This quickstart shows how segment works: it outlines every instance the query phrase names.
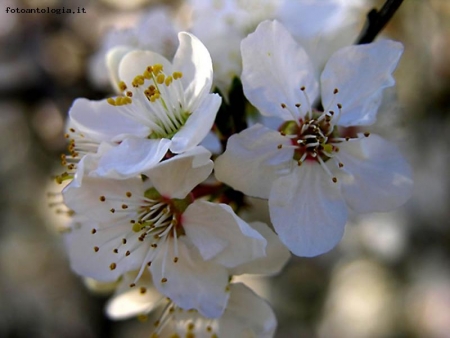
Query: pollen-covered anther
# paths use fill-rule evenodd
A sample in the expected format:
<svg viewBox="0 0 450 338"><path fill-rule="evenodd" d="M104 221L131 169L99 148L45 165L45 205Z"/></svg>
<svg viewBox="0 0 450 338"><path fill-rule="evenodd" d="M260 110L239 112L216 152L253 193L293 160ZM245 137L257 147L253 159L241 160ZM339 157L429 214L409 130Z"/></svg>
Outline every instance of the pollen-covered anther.
<svg viewBox="0 0 450 338"><path fill-rule="evenodd" d="M114 248L113 253L118 254L118 249L115 249Z"/></svg>
<svg viewBox="0 0 450 338"><path fill-rule="evenodd" d="M281 107L284 109L287 107L286 104L282 103L281 102Z"/></svg>
<svg viewBox="0 0 450 338"><path fill-rule="evenodd" d="M95 234L97 231L94 227L91 231L91 234Z"/></svg>
<svg viewBox="0 0 450 338"><path fill-rule="evenodd" d="M279 149L282 149L282 144L280 144L276 147Z"/></svg>
<svg viewBox="0 0 450 338"><path fill-rule="evenodd" d="M344 166L344 164L340 162L338 164L339 168L345 167Z"/></svg>
<svg viewBox="0 0 450 338"><path fill-rule="evenodd" d="M339 91L336 87L333 92L333 94L337 94Z"/></svg>
<svg viewBox="0 0 450 338"><path fill-rule="evenodd" d="M167 278L162 278L161 281L161 283L166 283L168 281Z"/></svg>
<svg viewBox="0 0 450 338"><path fill-rule="evenodd" d="M121 208L124 209L128 209L128 205L124 204L122 204Z"/></svg>
<svg viewBox="0 0 450 338"><path fill-rule="evenodd" d="M369 132L365 132L364 135L365 137L369 137L370 135L370 133Z"/></svg>
<svg viewBox="0 0 450 338"><path fill-rule="evenodd" d="M100 196L99 199L101 202L105 202L106 200L105 196Z"/></svg>
<svg viewBox="0 0 450 338"><path fill-rule="evenodd" d="M179 259L178 257L174 257L173 260L174 263L177 263Z"/></svg>
<svg viewBox="0 0 450 338"><path fill-rule="evenodd" d="M145 294L147 291L148 290L144 287L140 287L140 294Z"/></svg>
<svg viewBox="0 0 450 338"><path fill-rule="evenodd" d="M117 96L119 97L113 98L111 97L107 99L107 101L110 105L115 106L121 106L125 105L130 104L132 103L132 99L130 97L126 96Z"/></svg>
<svg viewBox="0 0 450 338"><path fill-rule="evenodd" d="M135 287L137 285L134 283L132 283L128 286L131 288Z"/></svg>
<svg viewBox="0 0 450 338"><path fill-rule="evenodd" d="M93 248L95 252L98 252L99 251L99 247L97 246L96 246Z"/></svg>
<svg viewBox="0 0 450 338"><path fill-rule="evenodd" d="M172 74L174 80L176 80L182 78L183 74L182 72L176 71Z"/></svg>
<svg viewBox="0 0 450 338"><path fill-rule="evenodd" d="M187 330L189 331L193 331L195 328L195 324L191 322L190 321L187 325Z"/></svg>
<svg viewBox="0 0 450 338"><path fill-rule="evenodd" d="M336 177L332 177L332 181L333 183L337 183L337 181L338 181Z"/></svg>
<svg viewBox="0 0 450 338"><path fill-rule="evenodd" d="M132 193L130 192L126 192L126 195L129 199L132 195Z"/></svg>
<svg viewBox="0 0 450 338"><path fill-rule="evenodd" d="M115 213L116 210L113 208L111 208L110 211L111 213Z"/></svg>
<svg viewBox="0 0 450 338"><path fill-rule="evenodd" d="M131 254L130 251L126 251L125 256L129 256Z"/></svg>
<svg viewBox="0 0 450 338"><path fill-rule="evenodd" d="M300 89L301 91L305 91L306 87L304 86L303 85Z"/></svg>
<svg viewBox="0 0 450 338"><path fill-rule="evenodd" d="M157 75L156 78L156 82L159 84L163 84L165 80L165 75L161 73Z"/></svg>
<svg viewBox="0 0 450 338"><path fill-rule="evenodd" d="M115 270L117 266L116 263L111 263L109 267L110 267L110 270Z"/></svg>

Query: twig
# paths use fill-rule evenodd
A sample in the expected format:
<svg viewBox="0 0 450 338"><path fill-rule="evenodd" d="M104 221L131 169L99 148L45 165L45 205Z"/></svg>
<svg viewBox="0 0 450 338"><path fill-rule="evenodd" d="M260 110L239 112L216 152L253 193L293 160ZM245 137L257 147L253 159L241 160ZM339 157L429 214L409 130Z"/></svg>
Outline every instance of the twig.
<svg viewBox="0 0 450 338"><path fill-rule="evenodd" d="M379 33L389 21L400 6L404 0L387 0L383 6L380 11L373 9L367 14L367 19L364 28L355 43L356 44L364 44L372 42L376 37Z"/></svg>

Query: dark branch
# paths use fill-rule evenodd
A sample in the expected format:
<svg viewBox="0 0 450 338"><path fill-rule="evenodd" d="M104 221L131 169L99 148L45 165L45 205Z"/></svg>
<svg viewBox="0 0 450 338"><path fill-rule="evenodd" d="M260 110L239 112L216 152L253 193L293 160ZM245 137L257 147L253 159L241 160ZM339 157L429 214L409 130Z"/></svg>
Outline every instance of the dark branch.
<svg viewBox="0 0 450 338"><path fill-rule="evenodd" d="M404 0L387 0L379 12L375 9L371 10L367 15L367 19L364 28L355 43L356 44L364 44L372 42L376 37L379 33L389 21L400 6Z"/></svg>

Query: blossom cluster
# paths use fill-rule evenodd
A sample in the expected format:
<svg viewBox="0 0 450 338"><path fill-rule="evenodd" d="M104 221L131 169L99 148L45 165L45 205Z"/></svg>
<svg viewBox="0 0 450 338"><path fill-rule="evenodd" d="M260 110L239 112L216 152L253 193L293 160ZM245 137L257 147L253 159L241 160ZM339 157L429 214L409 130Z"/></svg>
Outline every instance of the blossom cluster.
<svg viewBox="0 0 450 338"><path fill-rule="evenodd" d="M244 284L233 282L233 276L244 274L272 275L280 272L292 254L311 258L331 250L342 238L349 211L360 212L385 211L401 206L409 197L412 185L411 170L395 145L363 128L373 124L382 101L383 90L394 85L393 74L403 50L401 43L385 40L365 45L343 47L332 54L323 69L324 48L318 57L299 36L334 33L339 21L333 18L336 1L325 1L320 10L295 2L254 2L223 1L213 2L219 16L208 15L211 4L192 0L192 20L189 29L178 33L164 10L160 9L134 31L127 31L122 42L108 46L102 52L115 95L99 101L78 98L70 108L67 125L68 154L61 156L66 169L56 180L68 182L62 192L65 203L72 213L72 220L65 241L72 269L81 276L117 286L107 306L107 315L116 320L152 312L160 314L152 337L186 336L215 337L273 337L276 327L275 314L267 303ZM244 206L243 195L267 199L272 229L263 222L247 222L238 215ZM322 26L308 25L304 29L290 19L299 6L317 14ZM233 102L241 82L242 94L260 113L256 123L251 122L249 104L237 112ZM163 27L143 44L144 28L156 22ZM169 46L179 46L166 54L154 40L170 41ZM244 127L229 126L233 121L232 116L241 118ZM224 152L212 146L210 140L226 147Z"/></svg>

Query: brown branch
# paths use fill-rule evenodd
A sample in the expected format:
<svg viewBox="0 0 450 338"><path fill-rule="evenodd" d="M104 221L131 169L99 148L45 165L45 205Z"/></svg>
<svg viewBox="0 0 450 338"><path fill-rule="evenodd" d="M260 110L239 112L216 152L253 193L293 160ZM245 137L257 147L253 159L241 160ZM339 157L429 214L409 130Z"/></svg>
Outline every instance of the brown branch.
<svg viewBox="0 0 450 338"><path fill-rule="evenodd" d="M404 0L387 0L379 12L375 9L372 9L367 15L367 19L364 27L358 38L354 44L364 44L372 42L389 21L400 6Z"/></svg>

